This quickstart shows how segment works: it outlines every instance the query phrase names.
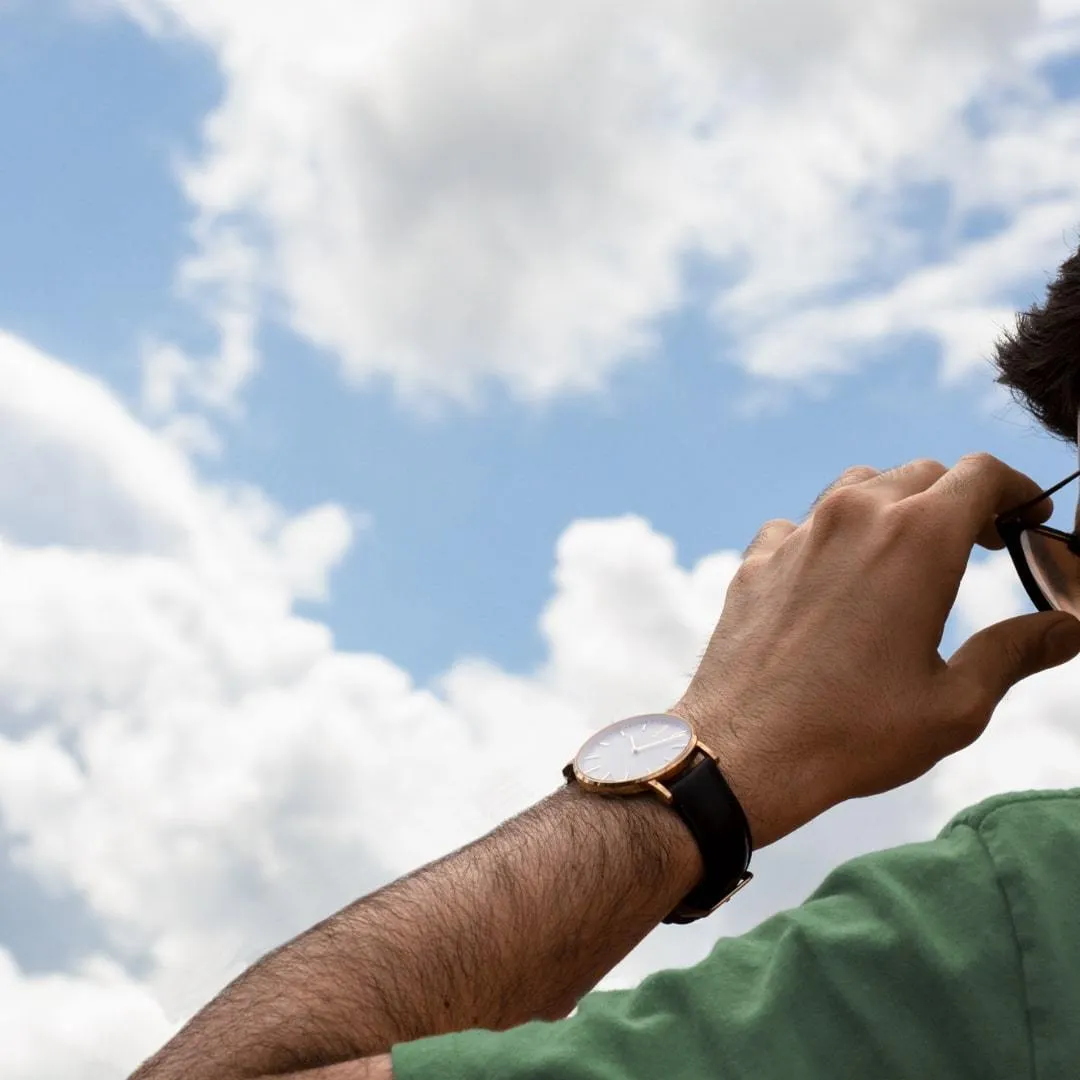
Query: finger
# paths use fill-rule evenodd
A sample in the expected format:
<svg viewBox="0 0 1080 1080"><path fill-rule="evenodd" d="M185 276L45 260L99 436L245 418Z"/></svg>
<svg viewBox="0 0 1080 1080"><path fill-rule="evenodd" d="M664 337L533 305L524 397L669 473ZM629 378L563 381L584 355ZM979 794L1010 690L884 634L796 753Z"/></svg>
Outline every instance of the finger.
<svg viewBox="0 0 1080 1080"><path fill-rule="evenodd" d="M830 493L839 488L866 481L879 475L879 470L869 466L851 466L818 495L808 511L806 517L810 516Z"/></svg>
<svg viewBox="0 0 1080 1080"><path fill-rule="evenodd" d="M742 554L744 560L751 556L770 554L778 548L783 541L795 531L797 527L794 523L785 519L773 519L763 525L751 543Z"/></svg>
<svg viewBox="0 0 1080 1080"><path fill-rule="evenodd" d="M897 499L905 498L924 492L948 472L946 466L932 459L916 459L912 461L881 473L866 484L867 488L882 488Z"/></svg>
<svg viewBox="0 0 1080 1080"><path fill-rule="evenodd" d="M981 630L966 641L949 660L948 668L952 675L970 686L976 686L984 693L988 709L985 720L1009 690L1024 678L1067 662L1080 653L1080 620L1061 612L1047 612L1015 617Z"/></svg>
<svg viewBox="0 0 1080 1080"><path fill-rule="evenodd" d="M1021 516L1025 523L1035 525L1044 523L1050 519L1054 510L1054 502L1050 496L1046 496L1030 507L1025 508ZM998 519L996 518L987 522L979 532L975 542L980 546L989 550L999 550L1005 546L1005 542L998 528Z"/></svg>
<svg viewBox="0 0 1080 1080"><path fill-rule="evenodd" d="M989 454L981 453L965 456L926 491L927 497L948 506L942 517L953 525L969 548L977 542L989 548L1001 548L1001 539L996 535L995 518L1037 497L1042 490L1032 479ZM1047 510L1040 501L1029 516L1030 521L1041 517Z"/></svg>

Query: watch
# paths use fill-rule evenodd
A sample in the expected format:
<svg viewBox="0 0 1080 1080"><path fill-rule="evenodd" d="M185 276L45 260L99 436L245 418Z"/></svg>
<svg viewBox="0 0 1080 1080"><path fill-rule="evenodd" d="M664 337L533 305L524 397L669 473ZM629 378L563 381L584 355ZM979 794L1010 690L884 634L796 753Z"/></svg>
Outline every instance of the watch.
<svg viewBox="0 0 1080 1080"><path fill-rule="evenodd" d="M647 714L616 721L592 735L562 771L568 783L576 781L584 790L605 796L629 795L650 791L680 814L698 843L705 869L701 881L662 922L689 923L712 913L753 879L748 870L753 845L745 814L721 772L715 753L699 741L691 722L671 714Z"/></svg>

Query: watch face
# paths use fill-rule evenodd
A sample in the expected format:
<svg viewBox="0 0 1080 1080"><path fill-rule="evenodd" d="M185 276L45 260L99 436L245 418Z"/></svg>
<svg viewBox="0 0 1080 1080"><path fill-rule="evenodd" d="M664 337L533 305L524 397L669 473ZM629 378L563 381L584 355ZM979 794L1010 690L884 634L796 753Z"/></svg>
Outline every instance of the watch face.
<svg viewBox="0 0 1080 1080"><path fill-rule="evenodd" d="M677 717L664 714L650 714L621 720L597 732L581 748L575 762L580 773L594 782L619 783L640 780L658 773L688 753L694 740L692 729L687 722Z"/></svg>

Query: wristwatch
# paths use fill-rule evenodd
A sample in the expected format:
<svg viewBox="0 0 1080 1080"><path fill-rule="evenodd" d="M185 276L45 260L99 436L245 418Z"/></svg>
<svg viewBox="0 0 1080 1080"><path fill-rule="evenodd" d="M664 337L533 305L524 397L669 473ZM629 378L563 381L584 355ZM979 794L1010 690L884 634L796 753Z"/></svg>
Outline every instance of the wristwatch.
<svg viewBox="0 0 1080 1080"><path fill-rule="evenodd" d="M715 753L699 741L691 722L671 714L646 714L619 720L592 735L562 771L568 783L577 782L584 790L604 796L631 795L650 790L681 816L698 842L705 869L701 881L662 922L687 924L710 914L753 879L748 870L753 845L745 814L721 772Z"/></svg>

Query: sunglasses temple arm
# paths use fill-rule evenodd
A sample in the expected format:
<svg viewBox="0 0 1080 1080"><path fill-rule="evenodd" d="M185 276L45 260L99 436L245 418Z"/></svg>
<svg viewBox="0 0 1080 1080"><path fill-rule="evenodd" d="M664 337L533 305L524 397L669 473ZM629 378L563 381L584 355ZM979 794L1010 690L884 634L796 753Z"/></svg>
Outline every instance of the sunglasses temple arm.
<svg viewBox="0 0 1080 1080"><path fill-rule="evenodd" d="M1019 515L1025 510L1037 504L1046 498L1050 496L1080 476L1080 469L1078 469L1057 484L1041 493L1033 499L1024 503L1010 511L1009 516Z"/></svg>

